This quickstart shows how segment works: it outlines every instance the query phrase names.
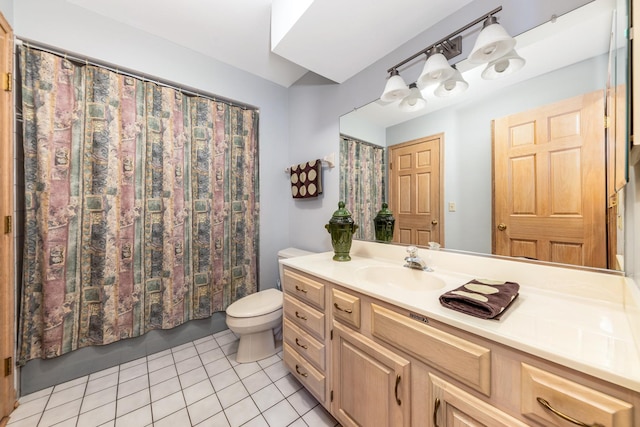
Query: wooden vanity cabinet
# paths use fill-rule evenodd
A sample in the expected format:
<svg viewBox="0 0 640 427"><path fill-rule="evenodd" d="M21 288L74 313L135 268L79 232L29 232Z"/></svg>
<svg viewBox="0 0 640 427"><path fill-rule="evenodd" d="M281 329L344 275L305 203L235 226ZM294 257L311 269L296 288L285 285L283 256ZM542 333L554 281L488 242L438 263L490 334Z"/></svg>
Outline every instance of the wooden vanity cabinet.
<svg viewBox="0 0 640 427"><path fill-rule="evenodd" d="M284 292L283 311L283 360L289 370L322 405L329 409L327 371L328 373L328 362L326 344L327 338L327 317L324 313L327 287L326 283L310 276L285 267L283 285Z"/></svg>
<svg viewBox="0 0 640 427"><path fill-rule="evenodd" d="M290 370L301 382L343 426L428 426L433 427L496 426L568 427L576 424L569 419L594 427L640 427L640 393L619 386L456 328L402 308L287 267L285 271L284 360ZM301 291L309 283L321 291L309 300L309 293ZM296 312L308 320L298 319Z"/></svg>

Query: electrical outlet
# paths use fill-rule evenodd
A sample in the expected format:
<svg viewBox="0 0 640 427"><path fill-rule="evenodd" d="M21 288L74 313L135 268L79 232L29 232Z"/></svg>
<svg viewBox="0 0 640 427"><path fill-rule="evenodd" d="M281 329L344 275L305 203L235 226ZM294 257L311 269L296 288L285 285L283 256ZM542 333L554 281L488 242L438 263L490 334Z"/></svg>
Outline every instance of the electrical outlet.
<svg viewBox="0 0 640 427"><path fill-rule="evenodd" d="M455 212L456 210L456 206L455 202L449 202L448 207L449 212Z"/></svg>

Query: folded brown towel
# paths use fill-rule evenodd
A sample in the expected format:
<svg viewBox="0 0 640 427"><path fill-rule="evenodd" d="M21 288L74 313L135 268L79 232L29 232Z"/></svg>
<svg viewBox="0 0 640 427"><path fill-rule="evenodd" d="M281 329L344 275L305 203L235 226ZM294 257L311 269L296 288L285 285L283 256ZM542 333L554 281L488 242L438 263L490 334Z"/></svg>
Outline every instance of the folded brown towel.
<svg viewBox="0 0 640 427"><path fill-rule="evenodd" d="M293 198L309 198L316 197L322 193L322 164L321 159L319 159L296 165L290 166L290 173L291 189Z"/></svg>
<svg viewBox="0 0 640 427"><path fill-rule="evenodd" d="M448 308L481 318L498 320L504 312L517 297L519 289L519 284L514 282L509 282L481 279L475 279L455 289L442 294L439 299L442 305Z"/></svg>

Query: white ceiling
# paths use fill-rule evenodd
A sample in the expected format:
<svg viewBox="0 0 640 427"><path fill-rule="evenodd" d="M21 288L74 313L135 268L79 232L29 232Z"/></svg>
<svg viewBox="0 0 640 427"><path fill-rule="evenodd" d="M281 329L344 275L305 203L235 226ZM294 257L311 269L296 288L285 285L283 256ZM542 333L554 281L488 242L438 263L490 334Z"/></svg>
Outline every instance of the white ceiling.
<svg viewBox="0 0 640 427"><path fill-rule="evenodd" d="M340 84L401 45L470 2L472 0L403 0L390 3L385 1L353 0L182 0L114 0L105 1L84 0L67 0L68 2L109 18L171 41L286 87L290 86L309 70ZM277 28L272 27L272 6L279 14L275 24ZM272 33L276 34L275 46L271 47ZM295 11L294 16L283 16L291 11ZM401 24L389 26L389 22Z"/></svg>

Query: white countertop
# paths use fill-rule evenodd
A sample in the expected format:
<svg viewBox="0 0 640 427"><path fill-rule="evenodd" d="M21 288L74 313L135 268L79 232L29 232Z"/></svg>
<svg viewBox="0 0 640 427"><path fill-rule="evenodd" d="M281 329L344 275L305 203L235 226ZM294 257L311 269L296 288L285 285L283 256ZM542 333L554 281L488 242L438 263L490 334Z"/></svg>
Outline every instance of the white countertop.
<svg viewBox="0 0 640 427"><path fill-rule="evenodd" d="M364 281L358 271L373 265L390 266L401 266L405 263L395 248L392 259L357 255L368 252L369 247L352 250L352 262L337 262L332 260L333 252L329 252L282 260L282 263L353 290L388 302L452 326L610 382L640 392L640 354L624 308L623 299L615 296L623 293L624 277L562 268L531 266L527 264L483 258L420 249L419 255L431 262L435 272L417 272L435 276L445 281L445 287L436 290L418 291L405 290L385 284L378 284ZM519 296L499 320L487 320L474 317L443 307L438 298L442 293L460 286L474 278L481 278L516 281L520 284ZM471 273L474 262L490 268L491 274L476 266L480 275ZM552 280L561 276L566 287ZM593 298L604 287L603 297ZM518 277L504 278L505 271ZM503 269L499 262L508 262ZM584 295L579 292L579 288L585 288Z"/></svg>

